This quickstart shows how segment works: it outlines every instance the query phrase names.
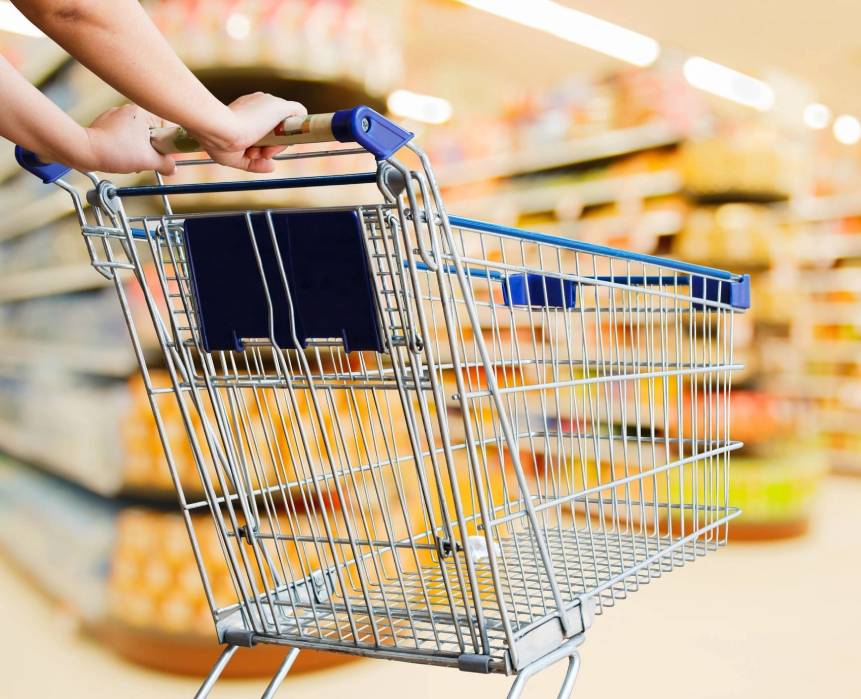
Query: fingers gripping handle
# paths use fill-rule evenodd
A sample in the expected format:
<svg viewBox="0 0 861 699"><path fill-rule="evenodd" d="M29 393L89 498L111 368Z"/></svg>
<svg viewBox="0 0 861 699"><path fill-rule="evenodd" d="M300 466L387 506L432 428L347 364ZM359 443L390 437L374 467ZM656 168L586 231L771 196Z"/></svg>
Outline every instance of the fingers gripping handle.
<svg viewBox="0 0 861 699"><path fill-rule="evenodd" d="M387 119L367 106L360 106L347 110L340 110L333 113L310 115L303 117L289 117L255 145L261 146L274 145L294 145L304 143L325 143L330 142L357 143L380 159L389 157L412 138L413 134ZM155 128L151 133L151 140L154 148L163 154L201 151L200 144L181 127Z"/></svg>
<svg viewBox="0 0 861 699"><path fill-rule="evenodd" d="M333 113L288 118L261 141L257 145L291 145L303 143L323 143L330 142L357 143L380 159L386 159L413 138L414 134L402 128L367 106L358 106L351 109L337 111ZM175 126L151 130L151 141L155 149L164 154L195 152L201 150L199 145L184 128ZM45 183L53 183L69 172L72 168L57 163L43 163L35 153L16 145L15 152L16 160L22 168L38 177Z"/></svg>

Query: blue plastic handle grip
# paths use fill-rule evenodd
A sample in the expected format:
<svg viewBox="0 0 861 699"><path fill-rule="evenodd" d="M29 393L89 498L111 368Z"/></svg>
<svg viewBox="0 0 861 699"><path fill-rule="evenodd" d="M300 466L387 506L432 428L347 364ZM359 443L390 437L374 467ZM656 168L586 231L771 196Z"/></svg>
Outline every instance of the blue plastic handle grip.
<svg viewBox="0 0 861 699"><path fill-rule="evenodd" d="M367 106L358 106L351 109L336 111L332 118L332 133L339 142L349 143L354 142L360 145L380 159L388 158L414 137L413 133L404 129Z"/></svg>
<svg viewBox="0 0 861 699"><path fill-rule="evenodd" d="M36 154L21 147L16 145L15 148L15 156L16 160L21 167L42 180L44 183L49 184L58 180L73 169L67 166L56 163L44 163L38 158Z"/></svg>

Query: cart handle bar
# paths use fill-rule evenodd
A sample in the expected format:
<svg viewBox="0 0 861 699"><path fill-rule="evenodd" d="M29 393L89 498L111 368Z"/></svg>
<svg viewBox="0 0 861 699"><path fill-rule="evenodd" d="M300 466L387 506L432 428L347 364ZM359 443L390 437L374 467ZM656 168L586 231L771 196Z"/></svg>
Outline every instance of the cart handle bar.
<svg viewBox="0 0 861 699"><path fill-rule="evenodd" d="M330 113L287 118L255 145L293 145L305 143L325 143L330 142L357 143L379 159L387 159L415 136L367 106L358 106ZM163 154L188 153L201 151L200 144L190 136L182 126L170 126L151 130L151 141L155 149ZM16 145L15 152L16 160L22 168L40 178L45 183L54 183L73 169L58 163L44 163L32 152Z"/></svg>

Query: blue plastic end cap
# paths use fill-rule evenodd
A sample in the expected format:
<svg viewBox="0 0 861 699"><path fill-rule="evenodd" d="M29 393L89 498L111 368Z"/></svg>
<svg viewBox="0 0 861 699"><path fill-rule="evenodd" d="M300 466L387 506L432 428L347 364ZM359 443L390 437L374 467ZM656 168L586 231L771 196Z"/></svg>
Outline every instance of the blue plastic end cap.
<svg viewBox="0 0 861 699"><path fill-rule="evenodd" d="M34 153L16 145L15 148L15 156L16 160L21 167L42 180L44 184L49 184L53 183L71 171L71 167L55 163L44 163Z"/></svg>
<svg viewBox="0 0 861 699"><path fill-rule="evenodd" d="M506 306L523 306L574 309L576 302L576 282L537 274L528 273L509 276L503 281L503 301Z"/></svg>
<svg viewBox="0 0 861 699"><path fill-rule="evenodd" d="M349 143L355 142L374 154L377 159L384 159L391 156L413 138L414 134L404 129L367 106L358 106L351 109L336 111L332 118L332 133L339 142Z"/></svg>
<svg viewBox="0 0 861 699"><path fill-rule="evenodd" d="M740 279L728 281L709 278L698 275L691 275L690 281L691 296L695 299L705 300L726 305L739 310L749 309L751 304L750 275L745 273ZM705 304L695 302L692 304L695 309L701 310L705 309Z"/></svg>

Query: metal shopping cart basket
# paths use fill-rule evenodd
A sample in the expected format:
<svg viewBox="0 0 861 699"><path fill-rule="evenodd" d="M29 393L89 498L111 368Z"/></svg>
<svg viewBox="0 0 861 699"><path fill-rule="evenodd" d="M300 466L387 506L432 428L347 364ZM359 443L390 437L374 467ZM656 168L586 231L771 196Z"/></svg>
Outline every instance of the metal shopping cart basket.
<svg viewBox="0 0 861 699"><path fill-rule="evenodd" d="M560 660L570 661L560 696L571 694L579 663L576 649L594 618L644 584L724 544L735 510L727 503L730 451L730 405L734 314L749 306L749 279L723 271L447 215L428 160L405 131L365 106L282 124L281 143L355 142L356 147L305 147L278 157L296 169L319 157L340 164L375 159L370 172L246 180L117 186L90 173L85 197L66 179L68 169L17 151L23 166L71 194L94 268L114 283L131 335L218 635L226 648L197 695L206 696L237 647L266 643L290 649L263 697L273 696L302 647L516 676L509 697L519 696L528 677ZM213 198L193 212L175 213L183 197L242 192L251 199L263 191L373 184L376 201L351 207L218 209ZM216 585L199 540L204 527L212 530L230 585ZM190 449L197 472L193 483L179 476L174 462L179 448ZM144 299L146 321L131 307L131 288ZM222 174L210 161L189 160L181 164ZM156 143L164 148L179 133L158 133Z"/></svg>

